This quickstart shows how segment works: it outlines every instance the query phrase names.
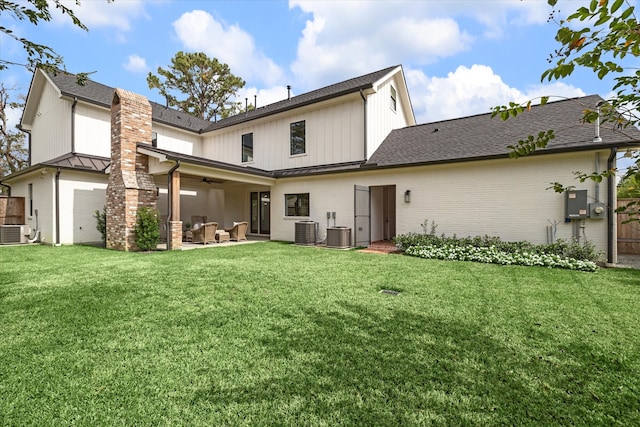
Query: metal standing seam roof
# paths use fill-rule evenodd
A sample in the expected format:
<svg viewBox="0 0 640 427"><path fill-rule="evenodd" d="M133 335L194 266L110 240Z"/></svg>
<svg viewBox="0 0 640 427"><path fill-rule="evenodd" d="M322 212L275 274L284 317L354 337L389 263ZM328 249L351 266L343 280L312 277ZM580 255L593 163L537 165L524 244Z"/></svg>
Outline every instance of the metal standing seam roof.
<svg viewBox="0 0 640 427"><path fill-rule="evenodd" d="M530 135L538 135L540 131L554 130L555 137L546 148L537 150L538 154L598 149L616 147L631 147L640 145L640 130L632 126L618 129L610 123L603 124L600 128L601 143L593 142L595 134L595 123L584 123L582 119L585 109L595 109L597 103L604 100L599 96L593 95L534 106L530 110L504 121L498 117L492 118L490 113L424 124L393 130L367 162L367 166L388 167L435 163L454 162L482 159L508 157L510 145L516 145L519 140L524 140Z"/></svg>
<svg viewBox="0 0 640 427"><path fill-rule="evenodd" d="M42 168L49 167L71 170L77 170L87 172L104 174L111 161L109 158L75 153L70 153L45 162L38 163L16 172L6 177L12 179L28 173Z"/></svg>

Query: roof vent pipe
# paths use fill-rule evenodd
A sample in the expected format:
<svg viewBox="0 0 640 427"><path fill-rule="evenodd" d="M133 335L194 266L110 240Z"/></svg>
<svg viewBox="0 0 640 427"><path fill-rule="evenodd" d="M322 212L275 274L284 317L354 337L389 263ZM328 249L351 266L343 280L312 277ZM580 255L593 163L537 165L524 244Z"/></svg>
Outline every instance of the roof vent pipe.
<svg viewBox="0 0 640 427"><path fill-rule="evenodd" d="M290 100L291 96L291 85L287 85L288 95L288 100Z"/></svg>
<svg viewBox="0 0 640 427"><path fill-rule="evenodd" d="M254 108L257 109L257 94L254 94Z"/></svg>
<svg viewBox="0 0 640 427"><path fill-rule="evenodd" d="M604 101L600 101L596 104L596 108L597 118L595 122L595 135L593 139L593 143L598 143L602 142L602 138L600 136L600 106L604 104Z"/></svg>
<svg viewBox="0 0 640 427"><path fill-rule="evenodd" d="M248 112L248 97L245 97L245 113Z"/></svg>

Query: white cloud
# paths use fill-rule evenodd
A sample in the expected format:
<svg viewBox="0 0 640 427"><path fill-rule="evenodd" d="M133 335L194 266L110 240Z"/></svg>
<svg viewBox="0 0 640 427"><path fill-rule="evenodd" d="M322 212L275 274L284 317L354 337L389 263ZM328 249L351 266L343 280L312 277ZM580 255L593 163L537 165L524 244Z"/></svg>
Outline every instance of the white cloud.
<svg viewBox="0 0 640 427"><path fill-rule="evenodd" d="M149 67L147 66L145 58L143 58L135 54L131 54L133 55L129 55L127 63L122 66L128 71L136 73L143 73L148 71Z"/></svg>
<svg viewBox="0 0 640 427"><path fill-rule="evenodd" d="M405 70L407 82L416 117L418 123L430 122L490 112L492 107L505 104L511 101L522 102L542 96L576 97L586 95L581 89L559 82L551 84L532 86L523 91L509 86L486 65L474 65L469 68L460 65L454 72L448 73L446 77L428 77L423 71L414 69Z"/></svg>
<svg viewBox="0 0 640 427"><path fill-rule="evenodd" d="M258 108L286 99L288 95L288 91L286 86L273 86L267 89L258 89L254 87L244 88L239 91L237 99L241 102L244 108L245 102L245 98L247 98L249 104L253 104L256 102Z"/></svg>
<svg viewBox="0 0 640 427"><path fill-rule="evenodd" d="M246 80L259 81L269 85L279 83L282 78L282 71L279 66L256 47L253 37L237 25L227 25L217 21L210 13L200 10L196 10L185 13L177 20L173 24L177 37L187 50L205 52L208 56L217 58L230 66L232 73Z"/></svg>
<svg viewBox="0 0 640 427"><path fill-rule="evenodd" d="M535 25L545 23L550 9L546 2L490 2L470 1L354 1L329 2L325 1L289 0L290 9L298 8L310 16L298 44L297 58L291 66L298 85L307 90L395 64L418 66L434 63L444 58L452 57L470 49L481 39L504 37L503 31L510 25Z"/></svg>
<svg viewBox="0 0 640 427"><path fill-rule="evenodd" d="M107 28L114 28L123 32L127 32L131 30L131 21L136 18L142 16L147 16L145 10L145 3L141 0L134 0L107 2L103 0L87 1L82 2L79 7L75 1L65 0L60 3L72 10L78 19L91 30L102 27ZM60 25L73 25L73 23L67 14L63 14L50 2L50 6L54 23Z"/></svg>

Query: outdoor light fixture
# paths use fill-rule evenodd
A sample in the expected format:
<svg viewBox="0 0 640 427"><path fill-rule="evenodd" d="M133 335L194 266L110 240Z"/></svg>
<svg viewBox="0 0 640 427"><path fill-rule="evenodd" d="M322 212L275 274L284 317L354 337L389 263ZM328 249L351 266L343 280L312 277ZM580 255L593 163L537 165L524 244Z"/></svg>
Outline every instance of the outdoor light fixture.
<svg viewBox="0 0 640 427"><path fill-rule="evenodd" d="M406 203L410 203L410 190L406 190L404 193L404 202Z"/></svg>

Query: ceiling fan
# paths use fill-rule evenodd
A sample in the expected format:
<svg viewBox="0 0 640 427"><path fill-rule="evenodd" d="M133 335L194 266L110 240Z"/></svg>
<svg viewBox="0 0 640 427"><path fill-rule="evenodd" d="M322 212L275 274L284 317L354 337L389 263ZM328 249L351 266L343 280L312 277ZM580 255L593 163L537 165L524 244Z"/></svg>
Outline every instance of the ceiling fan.
<svg viewBox="0 0 640 427"><path fill-rule="evenodd" d="M225 182L222 180L215 179L204 177L202 178L202 182L209 184L221 184Z"/></svg>

